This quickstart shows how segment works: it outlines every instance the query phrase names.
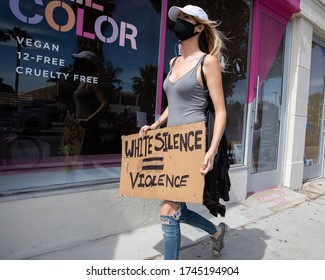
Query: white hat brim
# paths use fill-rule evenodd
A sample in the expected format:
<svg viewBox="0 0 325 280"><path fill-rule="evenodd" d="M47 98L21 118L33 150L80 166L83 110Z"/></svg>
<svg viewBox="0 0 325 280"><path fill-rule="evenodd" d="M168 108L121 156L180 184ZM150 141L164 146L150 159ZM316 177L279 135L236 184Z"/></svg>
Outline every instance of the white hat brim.
<svg viewBox="0 0 325 280"><path fill-rule="evenodd" d="M183 11L183 9L177 6L173 6L169 9L168 16L171 19L169 20L175 21L176 21L176 20L178 17L179 12L182 11Z"/></svg>
<svg viewBox="0 0 325 280"><path fill-rule="evenodd" d="M182 8L177 6L172 6L169 10L168 14L169 18L173 21L176 21L180 12L182 12L191 16L197 17L206 20L208 20L208 16L205 11L201 8L197 6L189 5L186 6Z"/></svg>

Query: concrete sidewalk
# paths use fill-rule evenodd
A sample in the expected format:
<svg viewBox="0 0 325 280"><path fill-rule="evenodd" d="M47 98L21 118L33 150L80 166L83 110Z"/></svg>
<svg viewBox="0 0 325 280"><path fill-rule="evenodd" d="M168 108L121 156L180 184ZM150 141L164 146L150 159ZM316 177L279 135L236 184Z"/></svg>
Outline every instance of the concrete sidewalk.
<svg viewBox="0 0 325 280"><path fill-rule="evenodd" d="M226 235L225 246L221 256L215 258L211 252L211 243L208 235L198 229L182 224L182 240L180 258L188 260L199 260L218 259L227 260L238 259L247 260L270 259L325 259L325 178L306 183L298 193L287 188L278 188L267 189L249 196L246 200L227 206L227 217L217 219L211 216L203 206L189 205L190 208L199 212L215 223L226 222L230 228ZM162 251L162 236L160 224L92 241L70 248L30 258L36 260L63 260L67 259L80 260L122 260L163 259Z"/></svg>

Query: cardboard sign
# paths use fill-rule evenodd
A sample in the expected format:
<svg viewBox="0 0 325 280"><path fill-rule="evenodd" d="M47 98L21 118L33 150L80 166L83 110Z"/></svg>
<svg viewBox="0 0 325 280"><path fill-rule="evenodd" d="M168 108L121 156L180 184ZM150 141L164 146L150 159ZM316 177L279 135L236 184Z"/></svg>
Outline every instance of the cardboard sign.
<svg viewBox="0 0 325 280"><path fill-rule="evenodd" d="M150 198L183 202L202 203L204 184L204 176L200 172L203 162L206 149L206 130L204 121L187 125L160 129L148 132L147 136L141 139L138 134L134 134L126 136L122 136L122 158L120 188L120 194L122 195L145 198Z"/></svg>
<svg viewBox="0 0 325 280"><path fill-rule="evenodd" d="M77 162L80 154L81 152L83 142L85 134L85 128L84 128L80 125L76 123L72 115L68 113L66 117L66 121L65 126L63 131L63 135L61 141L61 146L60 144L61 151L66 157L65 156L65 161L72 162Z"/></svg>

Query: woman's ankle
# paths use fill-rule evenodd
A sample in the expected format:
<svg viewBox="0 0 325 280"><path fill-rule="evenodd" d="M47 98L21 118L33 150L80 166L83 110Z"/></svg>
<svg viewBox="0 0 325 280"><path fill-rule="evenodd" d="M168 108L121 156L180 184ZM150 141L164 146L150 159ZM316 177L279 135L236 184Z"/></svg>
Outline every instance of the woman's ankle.
<svg viewBox="0 0 325 280"><path fill-rule="evenodd" d="M222 232L222 228L220 226L216 226L216 230L218 230L212 235L210 236L215 239L216 239L220 236Z"/></svg>

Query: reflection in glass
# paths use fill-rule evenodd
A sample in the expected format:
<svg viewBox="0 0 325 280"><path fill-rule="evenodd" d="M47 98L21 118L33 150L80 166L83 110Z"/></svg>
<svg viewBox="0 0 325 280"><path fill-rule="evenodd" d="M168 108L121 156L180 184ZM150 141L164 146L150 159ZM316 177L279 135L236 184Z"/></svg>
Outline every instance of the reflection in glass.
<svg viewBox="0 0 325 280"><path fill-rule="evenodd" d="M121 136L137 132L140 126L153 121L155 113L160 17L161 1L129 1L127 6L123 0L108 1L98 0L92 5L84 1L62 1L63 5L53 9L47 9L50 4L52 8L60 2L45 0L38 4L21 1L18 8L5 3L0 11L1 24L0 29L0 116L1 142L9 144L1 146L0 170L18 170L24 167L53 168L62 167L66 158L74 156L79 148L74 143L80 131L72 124L74 120L85 128L85 135L80 152L76 168L94 168L94 163L103 165L118 162L121 151ZM71 55L84 51L90 51L96 55L96 71L89 71L92 66L89 61L84 61L84 66L76 62ZM32 25L21 16L22 14L31 19L36 13L42 20ZM74 130L63 145L62 140L65 132L70 129ZM3 146L10 147L10 153L4 154ZM52 18L44 12L53 12ZM71 128L65 130L68 122ZM100 88L100 94L95 90ZM96 113L99 107L101 112Z"/></svg>
<svg viewBox="0 0 325 280"><path fill-rule="evenodd" d="M8 1L0 8L0 173L8 177L7 181L0 187L1 192L5 186L10 192L14 188L50 184L48 180L33 182L35 175L52 173L52 184L57 184L118 178L118 171L111 176L107 167L120 166L121 136L137 132L142 125L154 122L157 93L157 74L159 55L162 1L145 0L137 1L116 1L96 0L95 7L89 7L89 1L61 1L43 0L39 5L32 1L20 1L19 8L27 18L19 17L17 11L11 10ZM229 1L191 1L207 10L211 18L221 22L219 27L229 39L226 52L227 68L223 76L223 83L228 115L226 132L229 142L229 158L233 164L243 163L243 149L244 129L247 95L247 62L250 26L251 1L227 0ZM72 139L80 139L80 131L73 126L76 115L76 103L73 94L80 83L81 76L77 75L72 54L87 50L97 55L97 74L92 78L82 77L88 83L94 83L94 78L103 91L109 105L96 120L96 147L82 151L74 165L66 169L66 157L74 158L77 146L69 145L62 147L64 132L68 125L74 132ZM175 56L175 45L177 41L172 31L173 23L168 20L167 25L164 72L169 72L169 60ZM62 2L64 5L54 8L52 18L45 14L47 4L58 5ZM168 5L185 6L189 1L181 0L169 0ZM29 24L26 18L31 19L35 14L41 16L42 20L36 24ZM30 181L21 180L20 173L26 170L30 173ZM164 94L162 100L162 107L166 106Z"/></svg>
<svg viewBox="0 0 325 280"><path fill-rule="evenodd" d="M253 140L252 173L265 172L277 169L280 126L280 110L282 95L283 69L284 57L284 40L285 26L265 14L261 14L261 27L266 30L261 30L261 35L259 47L260 50L258 72L259 70L259 90L257 116L254 128Z"/></svg>
<svg viewBox="0 0 325 280"><path fill-rule="evenodd" d="M312 49L311 65L310 78L309 95L308 104L308 113L306 129L305 148L305 164L308 165L316 164L320 162L320 155L321 149L320 145L321 141L321 136L322 127L324 94L325 60L325 48L313 42Z"/></svg>

